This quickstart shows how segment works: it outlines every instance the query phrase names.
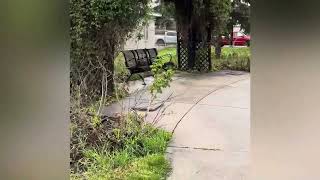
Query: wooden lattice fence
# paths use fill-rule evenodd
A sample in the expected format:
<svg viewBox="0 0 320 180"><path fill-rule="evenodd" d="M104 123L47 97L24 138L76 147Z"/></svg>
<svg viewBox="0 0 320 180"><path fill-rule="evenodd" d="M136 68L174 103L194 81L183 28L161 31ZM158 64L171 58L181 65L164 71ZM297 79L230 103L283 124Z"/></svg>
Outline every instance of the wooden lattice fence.
<svg viewBox="0 0 320 180"><path fill-rule="evenodd" d="M187 71L210 71L212 66L211 61L211 46L210 42L198 41L189 42L188 40L185 40L181 33L178 33L177 47L178 59L178 66L180 70Z"/></svg>

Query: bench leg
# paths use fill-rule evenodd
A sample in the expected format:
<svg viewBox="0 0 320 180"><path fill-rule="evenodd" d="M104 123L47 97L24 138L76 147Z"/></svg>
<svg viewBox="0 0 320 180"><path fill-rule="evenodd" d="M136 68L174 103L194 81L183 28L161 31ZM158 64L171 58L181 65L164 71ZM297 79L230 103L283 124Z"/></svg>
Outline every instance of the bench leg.
<svg viewBox="0 0 320 180"><path fill-rule="evenodd" d="M142 75L140 74L137 75L141 78L141 79L143 82L142 86L143 85L147 85L146 84Z"/></svg>

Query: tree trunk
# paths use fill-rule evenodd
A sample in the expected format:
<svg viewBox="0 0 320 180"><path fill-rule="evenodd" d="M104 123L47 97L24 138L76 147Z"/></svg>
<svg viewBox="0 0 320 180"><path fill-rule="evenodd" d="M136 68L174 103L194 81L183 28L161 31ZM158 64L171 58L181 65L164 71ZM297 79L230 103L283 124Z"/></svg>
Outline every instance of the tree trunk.
<svg viewBox="0 0 320 180"><path fill-rule="evenodd" d="M221 40L222 40L220 34L216 40L215 45L215 55L216 59L220 59L221 57L221 49L222 51Z"/></svg>
<svg viewBox="0 0 320 180"><path fill-rule="evenodd" d="M112 96L114 92L114 61L114 57L115 51L114 53L114 48L110 48L108 53L107 51L106 54L105 58L106 65L105 63L106 71L106 78L107 82L106 95L108 96Z"/></svg>
<svg viewBox="0 0 320 180"><path fill-rule="evenodd" d="M177 28L179 35L178 46L178 55L179 67L183 70L207 70L211 68L210 46L208 44L210 40L209 29L202 28L208 26L203 20L204 16L199 16L199 14L194 13L193 6L194 1L190 0L181 0L176 2L176 13L180 15L177 18Z"/></svg>
<svg viewBox="0 0 320 180"><path fill-rule="evenodd" d="M230 45L233 46L233 36L234 38L233 33L233 27L234 26L230 27Z"/></svg>
<svg viewBox="0 0 320 180"><path fill-rule="evenodd" d="M221 51L222 47L221 49L221 44L217 44L215 48L215 55L216 59L220 59L221 57Z"/></svg>
<svg viewBox="0 0 320 180"><path fill-rule="evenodd" d="M104 58L104 62L103 62L105 69L105 74L107 83L106 84L106 95L108 96L112 96L114 92L115 85L114 84L114 62L116 47L115 49L115 44L116 44L112 38L106 38L104 41L106 49L105 47L104 51L105 53Z"/></svg>
<svg viewBox="0 0 320 180"><path fill-rule="evenodd" d="M110 60L107 66L107 74L106 72L107 78L106 78L107 80L107 90L106 88L107 92L107 96L112 96L114 92L114 62L112 58L111 62Z"/></svg>
<svg viewBox="0 0 320 180"><path fill-rule="evenodd" d="M188 63L189 69L193 69L195 65L196 48L196 41L194 37L194 33L193 30L191 30L189 31L188 46Z"/></svg>

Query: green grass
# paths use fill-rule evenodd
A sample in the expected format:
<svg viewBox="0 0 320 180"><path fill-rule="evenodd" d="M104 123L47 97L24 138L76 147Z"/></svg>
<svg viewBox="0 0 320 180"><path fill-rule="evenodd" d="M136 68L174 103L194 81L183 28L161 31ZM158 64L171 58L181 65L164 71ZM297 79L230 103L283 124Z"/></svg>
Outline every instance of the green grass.
<svg viewBox="0 0 320 180"><path fill-rule="evenodd" d="M124 57L122 53L119 53L119 54L116 58L114 62L114 66L115 78L116 80L122 82L120 81L125 81L127 77L128 77L130 73L128 69L126 67Z"/></svg>
<svg viewBox="0 0 320 180"><path fill-rule="evenodd" d="M250 71L250 57L251 55L250 48L246 47L233 48L231 47L223 47L222 50L220 59L216 59L215 54L215 49L213 48L211 49L212 69L213 71L228 70L233 70ZM159 55L169 54L168 53L173 55L173 61L176 65L178 64L176 48L174 47L170 47L162 50L160 50Z"/></svg>
<svg viewBox="0 0 320 180"><path fill-rule="evenodd" d="M86 171L79 173L71 173L71 179L106 180L161 180L166 178L171 170L170 163L165 157L166 149L168 144L172 137L172 134L164 130L156 128L148 124L141 124L129 115L122 127L116 128L113 131L114 142L117 142L117 148L112 150L108 146L92 149L86 149L84 152L84 159L82 160L86 167Z"/></svg>
<svg viewBox="0 0 320 180"><path fill-rule="evenodd" d="M246 71L250 72L250 61L251 53L249 48L247 47L231 48L233 47L223 47L222 50L220 59L216 59L215 54L215 50L213 47L212 50L211 56L212 62L212 70L214 71L227 70L233 70Z"/></svg>
<svg viewBox="0 0 320 180"><path fill-rule="evenodd" d="M163 154L155 154L147 155L143 157L135 158L130 159L130 155L123 153L119 153L116 155L110 155L112 156L98 154L95 152L90 155L93 155L97 162L91 165L90 169L83 175L73 175L70 179L74 179L105 180L160 180L165 179L171 169L170 165L166 158L165 158ZM116 160L114 159L119 158Z"/></svg>
<svg viewBox="0 0 320 180"><path fill-rule="evenodd" d="M221 55L221 59L242 59L249 58L251 55L250 48L246 47L223 47L222 50ZM212 50L212 58L215 59L215 52L213 47Z"/></svg>
<svg viewBox="0 0 320 180"><path fill-rule="evenodd" d="M159 56L162 56L167 54L171 54L172 56L172 62L176 64L176 65L178 64L178 60L177 55L176 47L168 47L170 48L166 48L159 51ZM164 58L169 60L169 58L167 57Z"/></svg>

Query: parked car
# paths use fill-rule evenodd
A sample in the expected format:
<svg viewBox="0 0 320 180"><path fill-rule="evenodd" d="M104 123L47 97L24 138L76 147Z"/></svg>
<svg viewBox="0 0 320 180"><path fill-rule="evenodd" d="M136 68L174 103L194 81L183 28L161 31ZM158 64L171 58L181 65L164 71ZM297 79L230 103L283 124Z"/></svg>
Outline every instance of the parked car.
<svg viewBox="0 0 320 180"><path fill-rule="evenodd" d="M161 46L163 46L169 44L176 44L177 42L177 32L175 31L167 31L163 34L157 34L155 35L156 39L156 45Z"/></svg>
<svg viewBox="0 0 320 180"><path fill-rule="evenodd" d="M232 44L236 46L250 46L250 36L248 35L240 35L242 36L237 36L233 38L233 40ZM230 42L229 38L225 37L222 37L222 46L226 45L230 45Z"/></svg>

